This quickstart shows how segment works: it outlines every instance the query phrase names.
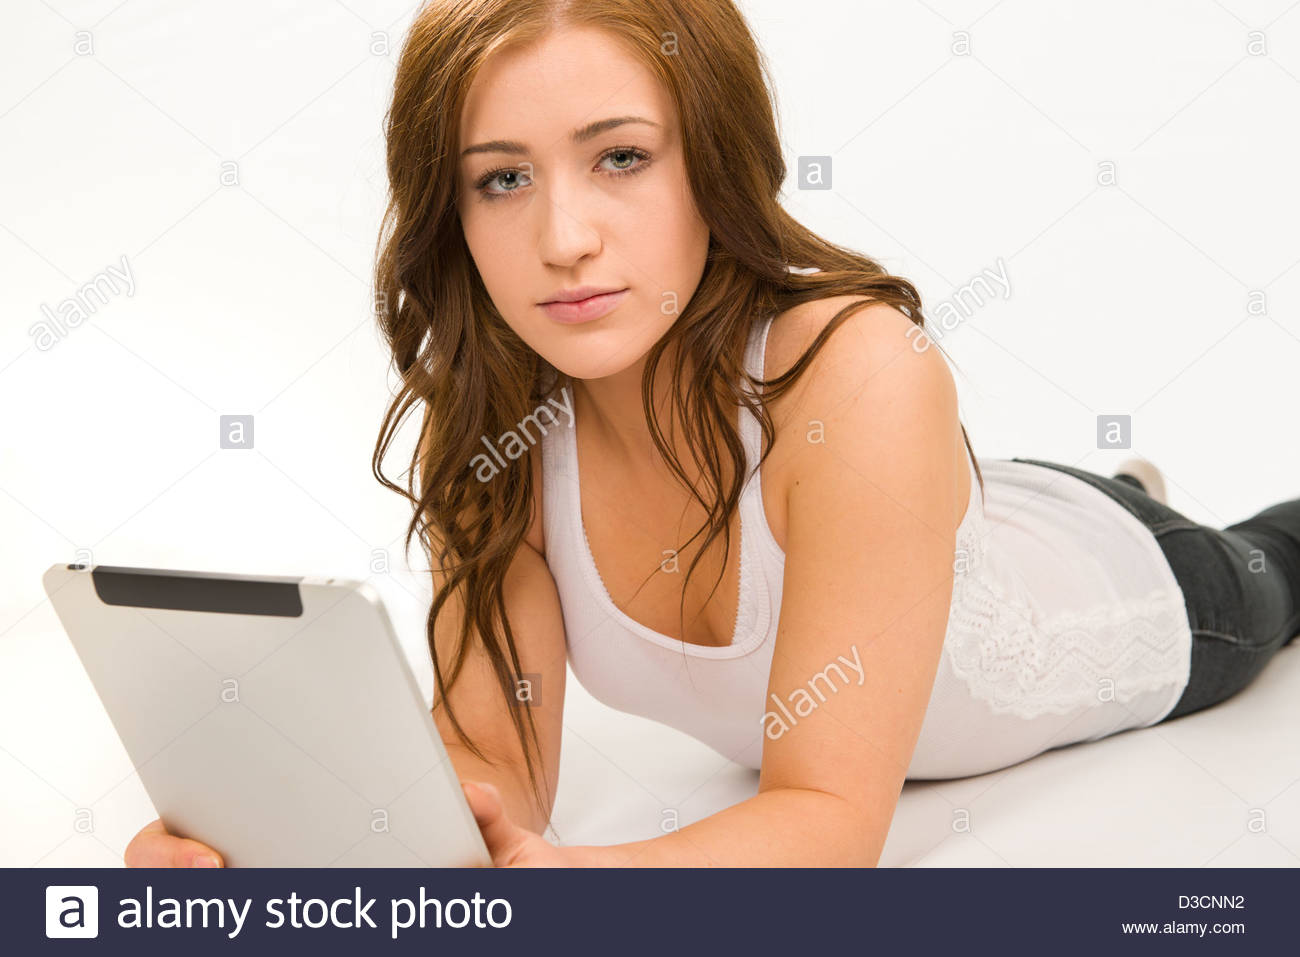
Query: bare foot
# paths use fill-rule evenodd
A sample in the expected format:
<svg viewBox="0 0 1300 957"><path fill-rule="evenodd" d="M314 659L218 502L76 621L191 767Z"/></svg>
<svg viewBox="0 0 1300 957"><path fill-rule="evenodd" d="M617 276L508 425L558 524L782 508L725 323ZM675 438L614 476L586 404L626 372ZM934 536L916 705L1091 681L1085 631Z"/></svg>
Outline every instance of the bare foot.
<svg viewBox="0 0 1300 957"><path fill-rule="evenodd" d="M1166 486L1161 472L1155 465L1143 458L1135 457L1124 461L1115 469L1115 475L1126 474L1136 478L1142 485L1146 493L1152 498L1167 505L1167 497Z"/></svg>

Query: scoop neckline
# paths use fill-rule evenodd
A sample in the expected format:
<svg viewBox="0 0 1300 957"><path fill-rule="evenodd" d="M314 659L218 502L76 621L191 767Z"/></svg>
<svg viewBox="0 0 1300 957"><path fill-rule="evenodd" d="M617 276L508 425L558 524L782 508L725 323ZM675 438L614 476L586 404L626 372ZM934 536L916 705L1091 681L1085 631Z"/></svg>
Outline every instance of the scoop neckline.
<svg viewBox="0 0 1300 957"><path fill-rule="evenodd" d="M667 636L632 618L614 602L602 579L587 537L581 513L581 487L576 434L576 403L568 425L564 430L566 460L572 471L572 477L568 519L578 546L579 563L590 588L606 613L627 630L654 644L698 658L720 659L738 657L751 653L767 640L772 610L766 582L760 580L762 570L752 532L744 518L746 500L757 488L758 468L747 474L735 514L738 522L739 571L737 612L730 643L718 646L698 644ZM746 600L755 603L750 634L744 637ZM737 409L742 438L746 435L745 416L748 410L742 405ZM752 340L747 350L747 358L752 357ZM746 458L749 459L749 443L745 440ZM747 461L745 466L748 473L753 464Z"/></svg>

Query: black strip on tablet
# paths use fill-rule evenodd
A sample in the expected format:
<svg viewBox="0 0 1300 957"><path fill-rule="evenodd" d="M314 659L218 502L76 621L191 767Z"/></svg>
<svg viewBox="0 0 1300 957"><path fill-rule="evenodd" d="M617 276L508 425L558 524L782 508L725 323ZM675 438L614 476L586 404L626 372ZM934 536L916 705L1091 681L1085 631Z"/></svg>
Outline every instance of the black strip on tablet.
<svg viewBox="0 0 1300 957"><path fill-rule="evenodd" d="M96 593L105 604L162 609L287 617L301 617L303 608L299 587L300 578L267 576L243 577L214 573L99 565L90 572Z"/></svg>

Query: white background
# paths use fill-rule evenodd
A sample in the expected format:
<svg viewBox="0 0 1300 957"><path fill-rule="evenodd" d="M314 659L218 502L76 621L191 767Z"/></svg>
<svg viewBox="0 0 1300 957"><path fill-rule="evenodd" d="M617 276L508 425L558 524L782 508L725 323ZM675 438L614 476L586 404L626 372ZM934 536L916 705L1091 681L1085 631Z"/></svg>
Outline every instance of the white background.
<svg viewBox="0 0 1300 957"><path fill-rule="evenodd" d="M369 460L392 380L367 304L371 259L386 188L380 125L411 3L400 0L260 4L249 0L6 0L0 30L0 529L0 865L118 865L127 840L155 814L40 587L40 573L87 550L95 563L371 578L383 592L425 689L431 682L422 629L428 586L401 565L405 503L373 481ZM1135 449L1166 471L1172 507L1220 527L1300 492L1296 383L1300 362L1300 191L1295 178L1300 119L1300 5L1281 0L904 0L855 2L743 2L775 74L788 168L786 206L813 229L914 280L930 310L983 271L1005 263L1011 294L984 304L940 340L956 367L963 419L979 457L1040 457L1108 473L1127 453L1096 451L1097 415L1132 414ZM882 865L1297 865L1300 852L1300 642L1237 699L1177 722L1055 752L977 779L906 785ZM753 794L757 776L677 733L597 705L571 679L555 833L570 844L653 837L668 806L689 822ZM28 332L41 315L126 255L138 284L45 351ZM255 451L217 449L219 414L255 414ZM793 181L799 155L833 155L833 190L800 192ZM370 576L374 548L389 548L394 571ZM221 162L238 162L239 186L220 185ZM94 54L74 54L75 31L90 30ZM77 808L93 811L93 833L72 829ZM1250 291L1264 291L1265 315L1246 311ZM1249 30L1262 30L1265 55L1248 53ZM410 447L399 442L388 461L395 475ZM389 55L371 53L374 33L388 34ZM1102 163L1114 163L1115 186L1097 182ZM970 54L953 53L967 31Z"/></svg>

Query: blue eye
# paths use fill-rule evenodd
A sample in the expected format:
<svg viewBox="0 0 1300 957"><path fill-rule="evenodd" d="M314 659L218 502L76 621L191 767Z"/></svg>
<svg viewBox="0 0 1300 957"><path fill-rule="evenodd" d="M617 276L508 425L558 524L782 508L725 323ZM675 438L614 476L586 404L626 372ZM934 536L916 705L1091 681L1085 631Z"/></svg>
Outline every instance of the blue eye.
<svg viewBox="0 0 1300 957"><path fill-rule="evenodd" d="M650 157L642 151L629 148L619 148L610 151L602 156L602 160L609 157L624 156L629 157L633 160L647 161ZM640 171L646 164L644 161L635 166L618 167L613 171L617 174L626 173L634 171Z"/></svg>
<svg viewBox="0 0 1300 957"><path fill-rule="evenodd" d="M508 175L512 175L516 176L523 175L521 171L510 168L503 168L489 172L484 175L476 184L476 188L486 196L494 198L503 194L501 193L496 193L486 190L486 187L495 180ZM506 190L507 193L514 192L518 184Z"/></svg>
<svg viewBox="0 0 1300 957"><path fill-rule="evenodd" d="M522 171L512 167L500 167L484 174L475 182L475 189L483 199L490 200L505 198L518 191L520 184L516 181L504 190L489 190L488 186L506 176L527 177ZM602 154L601 162L611 158L624 158L623 162L634 163L634 165L620 166L607 170L607 174L613 176L633 175L649 167L650 155L642 150L630 147L617 147Z"/></svg>

